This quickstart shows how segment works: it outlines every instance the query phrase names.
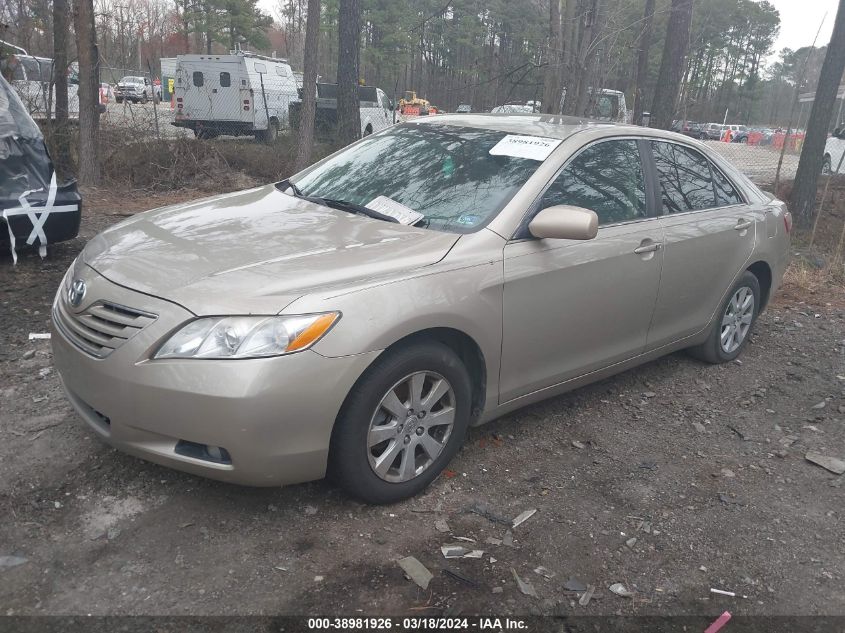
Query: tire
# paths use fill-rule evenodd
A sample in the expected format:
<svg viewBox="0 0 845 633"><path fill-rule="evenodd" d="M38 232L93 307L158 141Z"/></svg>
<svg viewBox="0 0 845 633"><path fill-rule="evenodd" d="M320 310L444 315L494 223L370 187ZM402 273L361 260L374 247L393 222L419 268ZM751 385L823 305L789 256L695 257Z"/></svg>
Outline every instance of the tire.
<svg viewBox="0 0 845 633"><path fill-rule="evenodd" d="M146 104L148 101L148 97L146 93L145 92L141 98L141 103Z"/></svg>
<svg viewBox="0 0 845 633"><path fill-rule="evenodd" d="M116 97L116 103L120 104L121 103L123 102L123 98L119 97Z"/></svg>
<svg viewBox="0 0 845 633"><path fill-rule="evenodd" d="M822 173L823 175L827 175L831 173L832 169L831 159L830 155L825 155L823 160Z"/></svg>
<svg viewBox="0 0 845 633"><path fill-rule="evenodd" d="M748 138L746 137L742 137L737 141L741 144L747 144L748 142Z"/></svg>
<svg viewBox="0 0 845 633"><path fill-rule="evenodd" d="M279 134L278 123L271 120L270 124L266 130L256 130L254 133L254 137L257 142L272 143L277 139Z"/></svg>
<svg viewBox="0 0 845 633"><path fill-rule="evenodd" d="M738 357L748 342L749 336L758 315L761 301L761 295L759 282L756 276L749 271L745 271L734 284L727 296L716 313L709 336L704 343L689 350L692 355L706 362L716 364L730 362ZM736 335L729 339L727 345L722 342L723 329L728 328L725 332L730 332L731 325L724 323L734 314L740 319L733 326L739 329L740 339L737 344ZM744 306L749 295L754 301L749 307Z"/></svg>
<svg viewBox="0 0 845 633"><path fill-rule="evenodd" d="M359 379L344 402L332 435L329 462L329 476L350 494L368 503L377 504L393 503L416 495L428 486L441 472L463 444L470 418L472 386L468 372L459 358L448 346L432 341L422 341L388 352L377 360ZM410 384L421 379L418 409L413 409ZM397 415L392 415L384 405L391 394ZM451 418L451 426L440 424L424 425L433 420L448 422ZM425 403L426 397L436 397L435 402ZM435 394L447 388L439 398Z"/></svg>
<svg viewBox="0 0 845 633"><path fill-rule="evenodd" d="M371 126L369 124L365 129L363 133L363 137L369 136L369 135L373 133L373 130Z"/></svg>

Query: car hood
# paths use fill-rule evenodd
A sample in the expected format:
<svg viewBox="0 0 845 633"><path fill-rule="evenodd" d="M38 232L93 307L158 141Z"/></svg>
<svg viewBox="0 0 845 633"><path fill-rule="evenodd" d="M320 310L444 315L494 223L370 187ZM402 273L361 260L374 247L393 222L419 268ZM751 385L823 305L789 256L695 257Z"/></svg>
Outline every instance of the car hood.
<svg viewBox="0 0 845 633"><path fill-rule="evenodd" d="M460 236L382 221L331 209L283 193L270 185L142 213L101 233L86 246L82 256L85 263L114 283L180 304L196 314L276 313L298 297L319 288L336 287L410 271L441 261Z"/></svg>

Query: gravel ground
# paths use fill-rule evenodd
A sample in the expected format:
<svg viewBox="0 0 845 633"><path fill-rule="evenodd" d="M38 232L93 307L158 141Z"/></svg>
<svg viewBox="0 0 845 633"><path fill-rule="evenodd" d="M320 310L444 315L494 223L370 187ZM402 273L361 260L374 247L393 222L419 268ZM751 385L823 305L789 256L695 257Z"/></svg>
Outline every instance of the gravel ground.
<svg viewBox="0 0 845 633"><path fill-rule="evenodd" d="M240 488L185 475L123 455L100 443L78 420L63 396L46 341L28 341L29 332L47 332L50 301L65 268L92 234L136 209L89 193L81 238L52 248L46 261L24 252L16 268L7 253L0 254L0 559L0 614L440 614L693 614L715 616L728 609L736 615L845 615L845 539L843 535L843 477L805 461L807 450L845 459L845 303L841 294L821 289L812 294L787 285L761 318L741 361L721 366L702 365L681 352L575 392L519 411L474 431L446 473L423 496L386 508L357 504L325 481L275 490ZM405 578L395 559L416 556L435 576L425 592ZM485 551L481 558L445 560L439 548L460 538L471 548ZM597 588L590 603L581 607L570 580ZM538 511L515 529L505 524L529 508ZM531 584L537 597L521 593L514 575ZM633 595L621 598L608 589L621 582ZM744 597L713 596L711 588L734 591ZM146 197L141 204L149 207L169 200Z"/></svg>

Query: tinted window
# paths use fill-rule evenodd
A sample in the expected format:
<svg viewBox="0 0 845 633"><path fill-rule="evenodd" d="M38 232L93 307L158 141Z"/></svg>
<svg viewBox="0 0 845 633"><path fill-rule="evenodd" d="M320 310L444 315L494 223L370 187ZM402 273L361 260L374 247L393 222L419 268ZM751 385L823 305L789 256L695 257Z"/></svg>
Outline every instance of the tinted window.
<svg viewBox="0 0 845 633"><path fill-rule="evenodd" d="M711 170L715 187L717 206L725 206L737 204L741 204L743 201L734 187L724 174L715 167L711 165Z"/></svg>
<svg viewBox="0 0 845 633"><path fill-rule="evenodd" d="M715 197L709 162L699 153L691 149L670 143L654 142L653 144L656 167L660 183L663 213L668 214L711 208L715 206Z"/></svg>
<svg viewBox="0 0 845 633"><path fill-rule="evenodd" d="M200 71L194 71L192 75L193 84L197 87L202 87L204 84L204 74Z"/></svg>
<svg viewBox="0 0 845 633"><path fill-rule="evenodd" d="M230 77L230 73L226 72L220 72L220 87L229 87L231 84Z"/></svg>
<svg viewBox="0 0 845 633"><path fill-rule="evenodd" d="M632 140L603 141L589 147L576 156L561 172L541 199L540 209L556 205L566 204L591 209L597 213L601 225L634 220L646 216L645 189L637 142Z"/></svg>

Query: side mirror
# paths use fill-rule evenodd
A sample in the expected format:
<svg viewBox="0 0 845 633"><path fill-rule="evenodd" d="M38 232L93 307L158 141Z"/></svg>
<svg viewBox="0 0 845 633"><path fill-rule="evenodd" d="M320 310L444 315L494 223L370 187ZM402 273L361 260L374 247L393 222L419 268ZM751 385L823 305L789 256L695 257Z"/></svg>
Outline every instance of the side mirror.
<svg viewBox="0 0 845 633"><path fill-rule="evenodd" d="M596 237L598 228L598 216L594 211L570 205L556 205L542 210L532 219L528 226L529 233L536 238L582 240L589 240Z"/></svg>

